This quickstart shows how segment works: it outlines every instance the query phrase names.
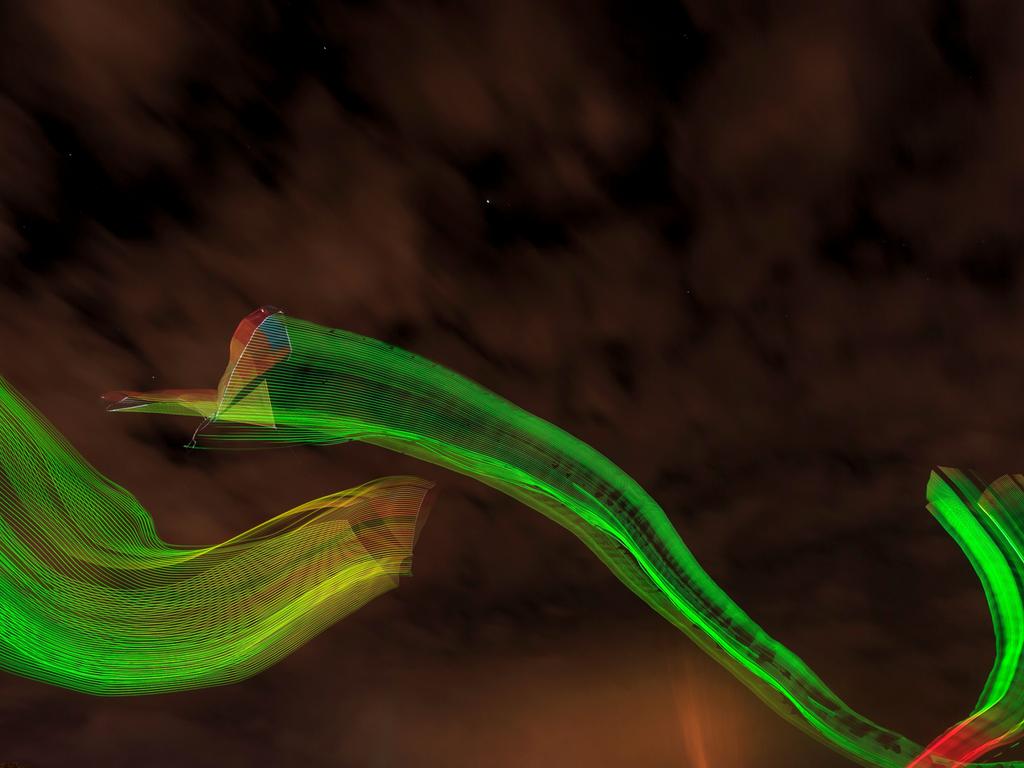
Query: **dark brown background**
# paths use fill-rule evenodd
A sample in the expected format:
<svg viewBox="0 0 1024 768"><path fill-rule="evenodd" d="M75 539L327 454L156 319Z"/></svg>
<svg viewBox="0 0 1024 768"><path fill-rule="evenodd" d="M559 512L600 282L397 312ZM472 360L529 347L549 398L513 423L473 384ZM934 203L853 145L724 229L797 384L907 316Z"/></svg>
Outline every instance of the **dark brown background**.
<svg viewBox="0 0 1024 768"><path fill-rule="evenodd" d="M384 474L415 472L439 481L443 491L418 547L416 576L267 672L233 687L135 699L96 699L0 674L0 758L35 766L424 766L640 766L838 766L847 764L776 717L618 583L579 542L546 520L482 486L364 445L228 455L184 450L188 421L105 414L97 395L107 389L215 385L237 320L266 302L297 316L387 339L447 364L580 436L619 463L662 503L706 569L768 630L798 652L856 709L923 742L971 709L992 659L992 633L981 590L966 561L923 506L931 465L973 467L989 478L1024 469L1021 248L1024 193L1024 6L1015 2L732 2L495 0L483 3L41 1L0 5L0 370L102 471L139 495L169 541L200 544L226 537L304 500Z"/></svg>

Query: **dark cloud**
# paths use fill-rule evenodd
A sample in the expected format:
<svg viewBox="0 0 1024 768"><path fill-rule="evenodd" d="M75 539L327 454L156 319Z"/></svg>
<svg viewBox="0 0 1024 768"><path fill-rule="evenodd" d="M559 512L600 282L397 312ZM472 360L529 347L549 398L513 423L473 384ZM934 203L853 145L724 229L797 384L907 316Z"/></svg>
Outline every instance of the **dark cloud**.
<svg viewBox="0 0 1024 768"><path fill-rule="evenodd" d="M384 474L424 473L443 490L419 544L414 577L257 678L226 688L131 700L95 699L0 675L0 757L35 765L523 766L844 765L843 761L785 724L629 593L573 538L530 510L453 475L365 446L212 455L183 450L193 424L105 414L97 396L108 389L212 385L220 375L235 322L267 302L298 316L390 340L452 367L596 445L655 495L710 573L767 629L803 656L847 701L871 718L923 742L973 707L993 653L981 589L964 558L924 509L924 487L932 465L975 467L987 479L1022 469L1024 417L1017 400L1024 367L1015 336L1024 319L1020 267L1024 58L1018 41L1022 9L1012 2L759 2L555 3L187 3L45 1L0 10L0 369L99 469L139 495L169 541L200 542L223 538L304 500Z"/></svg>

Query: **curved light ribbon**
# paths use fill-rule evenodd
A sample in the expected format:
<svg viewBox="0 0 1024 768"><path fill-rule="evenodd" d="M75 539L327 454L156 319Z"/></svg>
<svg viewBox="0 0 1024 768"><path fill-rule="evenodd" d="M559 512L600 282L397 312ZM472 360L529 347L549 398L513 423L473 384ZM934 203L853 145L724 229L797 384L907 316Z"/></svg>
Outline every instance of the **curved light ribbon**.
<svg viewBox="0 0 1024 768"><path fill-rule="evenodd" d="M129 695L174 691L235 682L265 669L347 614L396 586L399 577L410 573L412 549L432 484L414 477L385 478L305 503L219 544L199 547L169 544L159 539L152 519L135 497L92 468L4 379L0 378L0 669L90 694Z"/></svg>
<svg viewBox="0 0 1024 768"><path fill-rule="evenodd" d="M797 655L770 636L713 581L694 558L660 507L632 478L587 444L455 373L414 354L376 340L292 318L268 306L248 316L235 333L230 364L217 390L110 393L110 409L199 415L206 420L195 436L202 447L231 447L256 444L333 443L357 440L381 446L466 474L526 504L573 532L637 595L705 650L791 723L860 764L892 768L966 764L1015 739L1024 718L1022 687L1022 529L1018 523L1024 503L1015 481L1001 480L983 493L954 469L933 474L927 487L931 511L958 541L982 579L996 629L996 662L974 712L925 748L867 719L847 706Z"/></svg>

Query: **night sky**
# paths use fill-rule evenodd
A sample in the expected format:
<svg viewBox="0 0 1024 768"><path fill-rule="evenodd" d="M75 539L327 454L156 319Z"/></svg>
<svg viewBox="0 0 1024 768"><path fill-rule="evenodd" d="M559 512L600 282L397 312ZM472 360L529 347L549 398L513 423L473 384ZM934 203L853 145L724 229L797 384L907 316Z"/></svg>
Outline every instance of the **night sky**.
<svg viewBox="0 0 1024 768"><path fill-rule="evenodd" d="M413 577L262 674L234 686L142 698L98 699L0 673L0 758L29 767L511 768L553 766L600 768L838 768L849 764L780 719L618 582L580 542L548 520L485 486L368 445L229 453L185 450L194 421L105 413L99 394L112 389L216 386L236 322L263 303L294 316L384 339L447 365L582 438L620 465L660 502L702 564L757 622L803 657L853 708L924 743L973 707L993 658L992 630L981 588L966 559L925 508L925 484L933 465L976 469L986 480L1024 470L1024 288L1019 267L1024 238L1024 5L1018 2L497 0L481 3L37 0L0 4L0 371L101 471L139 496L168 541L196 545L222 540L308 499L394 473L435 479L441 491L417 546Z"/></svg>

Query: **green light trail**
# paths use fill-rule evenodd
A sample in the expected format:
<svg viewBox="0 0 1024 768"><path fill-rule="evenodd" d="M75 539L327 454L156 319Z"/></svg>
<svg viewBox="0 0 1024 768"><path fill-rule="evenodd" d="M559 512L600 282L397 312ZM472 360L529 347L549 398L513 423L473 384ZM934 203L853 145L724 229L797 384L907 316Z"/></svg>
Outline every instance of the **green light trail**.
<svg viewBox="0 0 1024 768"><path fill-rule="evenodd" d="M465 378L419 356L372 339L289 317L271 307L245 317L232 339L230 363L217 389L111 394L112 409L202 415L206 420L196 434L200 446L227 447L256 443L337 443L358 439L466 474L515 498L573 532L640 598L682 631L792 724L858 763L887 768L965 763L1014 739L1021 726L1022 615L1020 543L1024 536L1014 521L1020 502L991 491L991 504L958 473L933 474L928 487L930 509L964 549L985 585L996 629L996 662L974 713L925 748L853 711L794 653L766 633L703 571L661 508L632 478L587 444Z"/></svg>
<svg viewBox="0 0 1024 768"><path fill-rule="evenodd" d="M432 484L414 477L386 478L306 503L222 543L206 547L175 546L159 540L151 517L133 496L91 468L37 412L0 377L0 667L27 677L91 694L122 695L167 692L235 682L265 669L347 614L396 585L400 575L408 575L418 513Z"/></svg>
<svg viewBox="0 0 1024 768"><path fill-rule="evenodd" d="M335 443L356 440L380 446L465 474L513 497L573 532L638 596L711 655L789 722L858 763L885 768L969 764L1018 738L1024 716L1022 656L1024 616L1024 530L1021 525L1024 496L1018 479L1005 477L984 491L966 475L951 469L934 472L928 483L929 509L964 550L981 579L992 614L996 640L995 663L974 711L925 748L851 710L802 660L758 626L702 569L660 507L635 481L590 446L463 377L421 357L373 339L291 318L267 307L244 319L232 339L229 366L216 389L111 393L111 410L192 415L205 419L194 439L203 447L230 448L256 444ZM122 559L127 545L125 518L144 531L151 523L136 505L92 524L84 539ZM62 656L40 670L22 661L20 667L3 657L0 662L17 672L76 688ZM0 557L14 558L67 533L48 529L25 545L22 531L1 538ZM221 625L211 605L202 630L229 643L246 627ZM40 637L7 630L2 640L28 659ZM15 581L21 573L48 573L54 568L6 560L3 577ZM177 551L146 537L145 554L173 567ZM77 497L69 507L92 519L108 500L100 494L87 509ZM51 631L74 600L67 599L48 618L42 631ZM11 620L39 608L28 601L4 611ZM169 590L160 609L176 617L180 599ZM111 629L114 641L137 625L130 616ZM147 683L156 688L164 670L144 668ZM39 467L13 467L14 476L38 477ZM19 495L28 509L46 503L46 498ZM230 565L220 575L227 582L239 576ZM65 652L63 635L47 645ZM176 632L175 622L160 619L166 631ZM316 624L318 630L341 615L337 613ZM1024 762L986 763L1024 768ZM306 620L320 608L306 604ZM184 672L168 688L186 684ZM254 664L246 659L245 674L252 674ZM164 662L179 662L165 651Z"/></svg>

